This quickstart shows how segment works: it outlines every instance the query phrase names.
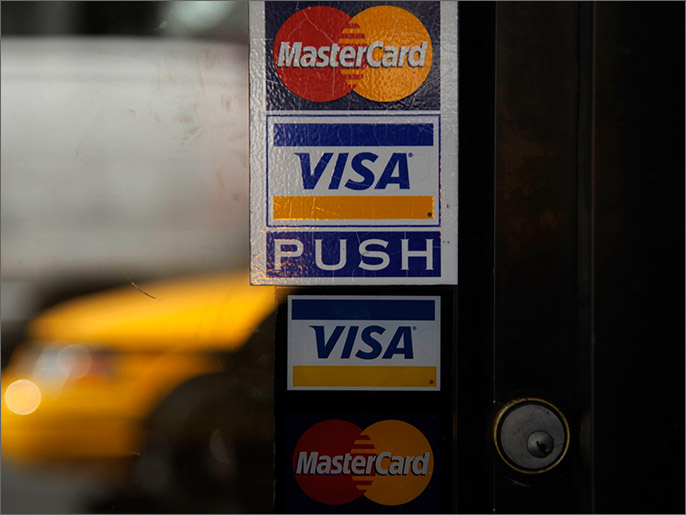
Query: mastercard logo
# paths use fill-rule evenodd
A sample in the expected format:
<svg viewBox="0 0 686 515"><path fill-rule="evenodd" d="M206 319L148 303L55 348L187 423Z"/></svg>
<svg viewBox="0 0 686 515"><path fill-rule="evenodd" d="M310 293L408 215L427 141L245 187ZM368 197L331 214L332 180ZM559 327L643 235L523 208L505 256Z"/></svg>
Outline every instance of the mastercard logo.
<svg viewBox="0 0 686 515"><path fill-rule="evenodd" d="M299 97L316 102L333 101L346 95L352 91L372 101L391 102L407 97L417 90L426 80L432 65L433 50L430 36L423 24L413 14L399 7L385 5L368 8L352 17L340 10L329 6L313 6L299 11L288 18L277 32L273 49L273 62L278 76L287 89Z"/></svg>
<svg viewBox="0 0 686 515"><path fill-rule="evenodd" d="M327 505L342 505L353 501L363 496L381 505L396 506L412 501L425 490L432 477L434 465L433 453L427 438L412 425L398 420L386 420L375 423L363 430L351 422L340 420L326 420L311 427L303 434L296 445L292 463L295 479L304 493L314 500Z"/></svg>

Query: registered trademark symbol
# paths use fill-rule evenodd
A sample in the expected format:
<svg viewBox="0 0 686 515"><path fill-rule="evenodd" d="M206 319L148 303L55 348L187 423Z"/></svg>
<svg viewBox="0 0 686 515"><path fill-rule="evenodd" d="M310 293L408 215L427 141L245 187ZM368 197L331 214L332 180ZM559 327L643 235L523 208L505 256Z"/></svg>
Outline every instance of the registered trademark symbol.
<svg viewBox="0 0 686 515"><path fill-rule="evenodd" d="M413 331L416 331L417 329L416 325L415 327L414 325L412 328Z"/></svg>
<svg viewBox="0 0 686 515"><path fill-rule="evenodd" d="M408 152L408 157L411 157L409 158L413 157L413 153L411 151L409 154Z"/></svg>

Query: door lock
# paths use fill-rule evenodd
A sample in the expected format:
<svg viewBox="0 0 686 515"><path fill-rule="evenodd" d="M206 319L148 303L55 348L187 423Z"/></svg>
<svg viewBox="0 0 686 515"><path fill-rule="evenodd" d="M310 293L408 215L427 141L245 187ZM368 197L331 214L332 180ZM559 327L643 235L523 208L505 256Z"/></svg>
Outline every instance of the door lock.
<svg viewBox="0 0 686 515"><path fill-rule="evenodd" d="M565 417L559 409L547 401L536 398L521 398L508 403L500 409L496 416L493 428L493 436L496 449L501 459L512 469L525 474L538 474L549 471L562 461L569 447L569 426Z"/></svg>

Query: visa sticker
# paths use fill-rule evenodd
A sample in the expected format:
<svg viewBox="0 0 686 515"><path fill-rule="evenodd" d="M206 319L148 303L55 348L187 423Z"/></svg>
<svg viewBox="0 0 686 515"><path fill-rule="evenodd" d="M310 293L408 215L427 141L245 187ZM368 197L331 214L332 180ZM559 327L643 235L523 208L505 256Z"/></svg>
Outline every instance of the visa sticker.
<svg viewBox="0 0 686 515"><path fill-rule="evenodd" d="M362 116L308 116L267 116L267 218L269 226L348 227L410 226L415 227L438 227L440 223L441 199L440 164L440 115L390 115L370 117Z"/></svg>
<svg viewBox="0 0 686 515"><path fill-rule="evenodd" d="M287 390L390 390L440 391L440 297L426 296L393 297L385 296L303 296L293 295L288 298Z"/></svg>

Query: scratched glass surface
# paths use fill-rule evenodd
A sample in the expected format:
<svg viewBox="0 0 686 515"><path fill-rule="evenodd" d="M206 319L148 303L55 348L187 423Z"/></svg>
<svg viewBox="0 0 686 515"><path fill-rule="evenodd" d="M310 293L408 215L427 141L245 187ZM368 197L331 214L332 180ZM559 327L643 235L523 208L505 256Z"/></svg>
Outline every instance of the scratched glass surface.
<svg viewBox="0 0 686 515"><path fill-rule="evenodd" d="M2 2L2 100L2 509L11 513L262 512L271 510L272 336L273 289L248 287L248 6L240 2Z"/></svg>

